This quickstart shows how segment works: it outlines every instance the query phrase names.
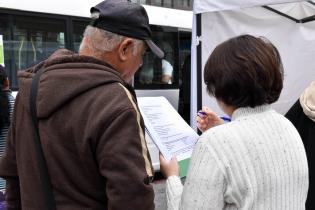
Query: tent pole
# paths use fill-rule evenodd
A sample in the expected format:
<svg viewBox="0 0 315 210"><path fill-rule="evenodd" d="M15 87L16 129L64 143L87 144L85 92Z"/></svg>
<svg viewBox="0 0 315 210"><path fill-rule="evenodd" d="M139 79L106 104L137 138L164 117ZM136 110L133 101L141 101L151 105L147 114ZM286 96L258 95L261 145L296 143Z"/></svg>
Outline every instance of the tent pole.
<svg viewBox="0 0 315 210"><path fill-rule="evenodd" d="M301 19L302 24L303 23L310 22L315 20L315 15Z"/></svg>
<svg viewBox="0 0 315 210"><path fill-rule="evenodd" d="M202 107L202 41L200 38L202 35L202 31L201 27L202 25L201 20L202 22L201 14L197 14L196 25L197 23L197 28L196 33L197 31L197 37L199 37L199 42L197 46L197 57L196 55L197 61L197 110L200 110ZM198 129L198 133L200 134L200 132Z"/></svg>
<svg viewBox="0 0 315 210"><path fill-rule="evenodd" d="M268 6L261 6L264 8L280 15L287 18L292 20L296 22L297 23L301 23L301 21L290 16L283 13Z"/></svg>
<svg viewBox="0 0 315 210"><path fill-rule="evenodd" d="M306 1L309 3L313 5L315 5L315 3L311 1Z"/></svg>
<svg viewBox="0 0 315 210"><path fill-rule="evenodd" d="M268 6L263 6L263 8L264 8L280 15L287 18L292 20L296 22L297 23L304 23L308 22L313 21L315 20L315 15L301 19L297 19L283 13ZM307 2L313 5L315 5L315 3L310 1Z"/></svg>

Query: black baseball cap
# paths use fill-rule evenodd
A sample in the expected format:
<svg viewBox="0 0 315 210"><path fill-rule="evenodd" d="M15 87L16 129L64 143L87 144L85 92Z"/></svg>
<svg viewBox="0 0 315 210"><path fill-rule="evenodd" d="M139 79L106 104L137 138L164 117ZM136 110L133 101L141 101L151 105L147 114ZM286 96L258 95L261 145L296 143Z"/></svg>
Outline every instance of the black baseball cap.
<svg viewBox="0 0 315 210"><path fill-rule="evenodd" d="M124 36L139 39L145 41L148 46L154 54L160 58L164 58L164 53L152 40L152 33L150 28L148 16L143 6L139 4L133 3L126 0L105 0L90 9L91 14L96 12L99 13L98 17L92 20L90 24L92 26Z"/></svg>

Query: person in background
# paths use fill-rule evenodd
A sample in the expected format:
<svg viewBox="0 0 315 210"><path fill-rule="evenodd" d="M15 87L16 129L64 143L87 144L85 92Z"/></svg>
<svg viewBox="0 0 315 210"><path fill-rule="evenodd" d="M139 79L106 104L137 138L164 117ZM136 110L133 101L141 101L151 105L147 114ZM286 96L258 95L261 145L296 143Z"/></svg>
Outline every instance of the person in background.
<svg viewBox="0 0 315 210"><path fill-rule="evenodd" d="M142 84L172 84L173 74L173 67L170 63L169 61L165 60L165 58L162 59L156 56L153 56L147 55L147 58L148 62L141 68L141 72L139 74L139 82ZM152 63L149 62L151 61Z"/></svg>
<svg viewBox="0 0 315 210"><path fill-rule="evenodd" d="M314 152L315 146L314 141L315 143L315 81L313 81L303 92L300 97L296 102L289 110L285 115L292 123L298 131L302 139L305 148L308 161L309 173L309 188L308 195L306 203L306 210L311 210L315 209L315 202L314 198L315 194L315 177L314 172L315 166L314 168L315 159Z"/></svg>
<svg viewBox="0 0 315 210"><path fill-rule="evenodd" d="M155 76L154 80L158 83L165 84L172 84L173 82L173 66L172 64L174 60L173 51L172 45L171 42L164 37L162 40L157 40L157 44L158 42L160 47L161 46L164 52L165 53L163 58L161 59L160 59L155 56L154 65L154 72Z"/></svg>
<svg viewBox="0 0 315 210"><path fill-rule="evenodd" d="M135 73L142 64L142 57L148 47L161 59L165 54L151 41L151 32L147 14L143 6L124 0L106 0L91 8L92 22L85 28L84 37L80 46L79 55L64 49L57 50L46 60L18 74L20 87L15 106L15 111L8 137L5 156L0 159L0 176L7 180L6 197L8 209L21 209L44 210L43 194L34 146L32 124L30 113L29 97L32 80L38 71L42 72L38 86L36 105L40 139L50 177L56 209L88 209L121 210L131 209L138 210L154 210L154 192L150 183L153 177L153 168L144 135L144 123L138 108L134 90L130 84Z"/></svg>
<svg viewBox="0 0 315 210"><path fill-rule="evenodd" d="M204 131L197 143L191 158L185 185L183 186L178 175L179 167L175 156L168 162L160 155L161 170L167 178L166 185L166 193L168 210L175 210L179 209L186 210L196 209L201 210L220 210L224 209L259 210L304 210L308 187L308 170L306 156L302 141L297 131L291 123L282 115L273 110L270 105L278 99L283 86L283 70L280 56L277 49L267 39L246 35L242 35L232 38L218 45L209 57L204 70L204 79L209 94L215 97L221 109L233 120L228 123L223 123L216 114L206 113L207 121L200 117L195 118L200 126L205 123L210 123L203 128L212 127Z"/></svg>
<svg viewBox="0 0 315 210"><path fill-rule="evenodd" d="M135 80L137 80L138 78L139 83L143 85L169 85L173 84L173 72L174 68L172 64L174 60L173 52L173 48L172 48L170 43L166 40L156 39L156 44L157 42L159 47L160 46L164 53L164 57L162 58L159 57L149 52L146 53L144 57L144 63L139 72L136 76ZM163 30L162 28L159 30Z"/></svg>
<svg viewBox="0 0 315 210"><path fill-rule="evenodd" d="M172 84L173 74L173 67L167 60L163 59L162 60L162 72L161 83L164 84Z"/></svg>
<svg viewBox="0 0 315 210"><path fill-rule="evenodd" d="M9 88L10 85L9 80L5 71L5 69L1 64L0 67L0 157L2 157L4 152L6 139L10 124L14 107L14 98L10 89ZM1 178L0 179L0 193L5 191L5 180Z"/></svg>

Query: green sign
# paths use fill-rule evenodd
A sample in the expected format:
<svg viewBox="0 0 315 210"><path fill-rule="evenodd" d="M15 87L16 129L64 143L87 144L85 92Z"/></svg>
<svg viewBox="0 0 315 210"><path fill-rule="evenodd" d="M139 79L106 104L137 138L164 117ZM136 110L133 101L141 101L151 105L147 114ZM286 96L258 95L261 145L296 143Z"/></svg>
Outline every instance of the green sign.
<svg viewBox="0 0 315 210"><path fill-rule="evenodd" d="M0 35L0 65L4 66L4 52L3 41L3 37L4 36Z"/></svg>

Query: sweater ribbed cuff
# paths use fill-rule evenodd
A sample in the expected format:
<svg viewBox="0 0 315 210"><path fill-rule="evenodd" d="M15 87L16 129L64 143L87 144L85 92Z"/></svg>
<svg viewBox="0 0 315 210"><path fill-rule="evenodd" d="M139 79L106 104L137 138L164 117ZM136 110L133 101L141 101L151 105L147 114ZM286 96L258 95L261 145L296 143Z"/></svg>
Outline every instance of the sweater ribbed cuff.
<svg viewBox="0 0 315 210"><path fill-rule="evenodd" d="M168 192L170 197L174 197L175 195L175 197L181 194L183 189L183 185L182 184L179 176L172 176L168 177L168 178L166 182L166 186L167 192Z"/></svg>

